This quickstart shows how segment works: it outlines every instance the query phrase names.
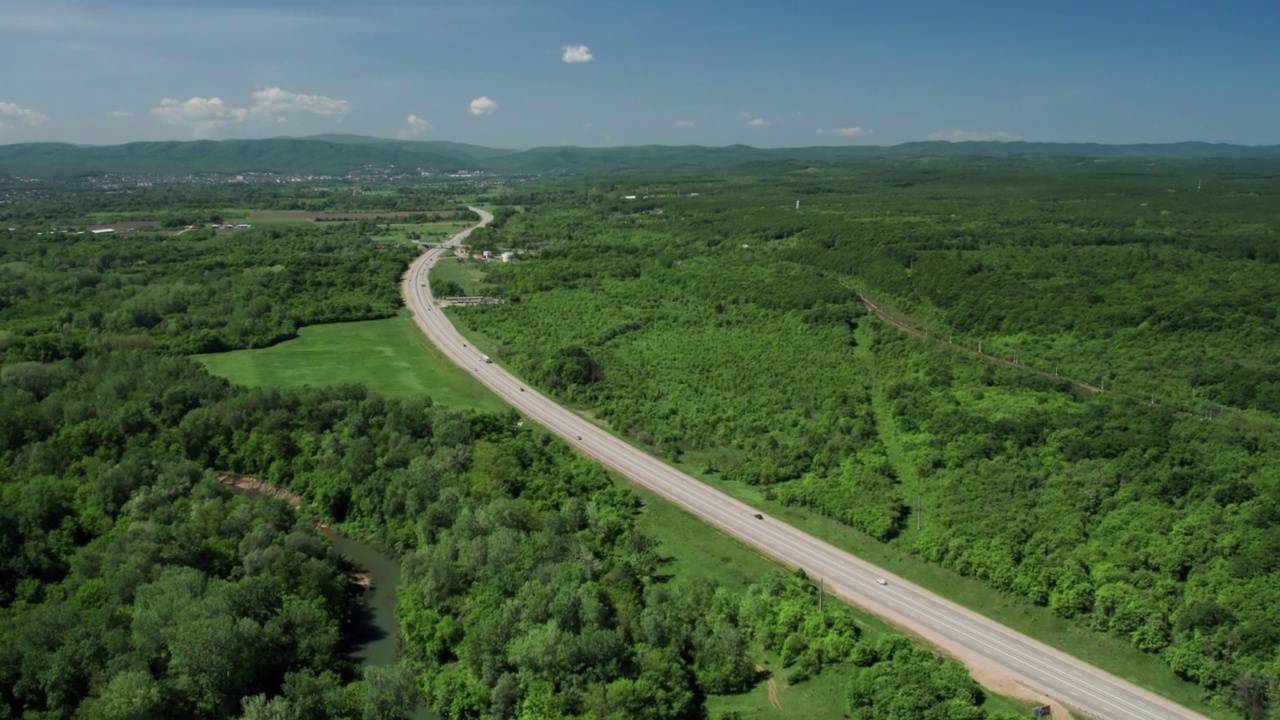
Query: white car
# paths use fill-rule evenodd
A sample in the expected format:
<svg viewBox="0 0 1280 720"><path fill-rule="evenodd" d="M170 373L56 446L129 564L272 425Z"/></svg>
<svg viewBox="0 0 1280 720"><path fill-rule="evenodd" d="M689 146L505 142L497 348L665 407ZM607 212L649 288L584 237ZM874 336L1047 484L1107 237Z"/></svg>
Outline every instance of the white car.
<svg viewBox="0 0 1280 720"><path fill-rule="evenodd" d="M876 582L881 585L883 586L887 586L887 581L885 578L879 577L881 578L876 578Z"/></svg>

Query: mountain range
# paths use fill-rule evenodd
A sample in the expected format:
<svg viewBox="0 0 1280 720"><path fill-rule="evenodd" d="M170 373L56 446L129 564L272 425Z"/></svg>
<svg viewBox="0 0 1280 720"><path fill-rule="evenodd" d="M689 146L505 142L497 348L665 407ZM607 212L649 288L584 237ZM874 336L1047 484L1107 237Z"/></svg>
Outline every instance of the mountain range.
<svg viewBox="0 0 1280 720"><path fill-rule="evenodd" d="M1245 159L1280 159L1280 146L1250 146L1196 142L1118 145L1083 143L987 142L913 142L890 146L822 146L798 148L757 148L744 145L708 146L542 147L521 151L442 141L395 140L353 135L321 135L308 137L244 140L139 142L110 146L80 146L64 143L31 143L0 146L0 176L60 179L102 174L155 175L264 172L338 175L367 166L419 169L436 172L485 171L508 175L547 175L617 171L666 166L704 166L787 160L818 162L873 157L1067 157L1101 159L1140 158L1158 160Z"/></svg>

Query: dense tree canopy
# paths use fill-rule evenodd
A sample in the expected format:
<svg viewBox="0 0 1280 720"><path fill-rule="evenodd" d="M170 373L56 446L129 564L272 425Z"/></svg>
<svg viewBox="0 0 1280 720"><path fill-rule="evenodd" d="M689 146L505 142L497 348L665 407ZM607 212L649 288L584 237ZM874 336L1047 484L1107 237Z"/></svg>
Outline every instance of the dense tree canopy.
<svg viewBox="0 0 1280 720"><path fill-rule="evenodd" d="M554 393L589 406L609 424L670 458L696 457L705 471L766 487L767 497L815 508L851 526L1164 657L1176 674L1201 684L1217 700L1246 707L1251 696L1273 704L1280 663L1272 629L1280 626L1275 609L1277 506L1280 502L1277 385L1280 375L1280 246L1264 198L1278 190L1273 166L935 159L868 162L845 167L786 164L741 169L721 178L644 176L526 187L512 198L526 208L489 240L528 248L527 261L488 267L487 280L508 304L456 310L458 319L494 340L497 355ZM922 331L916 340L862 309L861 294ZM569 354L591 359L591 375L557 372ZM622 199L636 186L648 189L641 200Z"/></svg>
<svg viewBox="0 0 1280 720"><path fill-rule="evenodd" d="M283 391L233 388L179 355L219 347L255 347L278 341L305 323L379 316L397 308L397 281L409 252L376 249L367 239L368 226L337 224L314 229L103 238L15 233L4 243L0 379L0 667L0 717L399 718L423 700L447 718L702 718L707 695L745 692L761 681L756 658L776 657L794 684L824 672L857 680L869 672L930 677L929 693L866 695L849 684L850 710L941 713L963 708L963 717L995 717L964 670L892 636L863 635L849 610L822 599L804 575L773 574L743 593L666 572L663 550L636 528L640 500L600 469L512 414L472 414L438 406L427 397L393 400L353 387ZM401 590L402 664L359 669L344 657L343 642L359 607L359 590L315 522L328 522L404 557L405 583ZM565 344L529 360L539 380L569 393L606 385L606 363L586 342ZM302 517L282 500L234 495L217 482L226 473L254 476L300 495ZM794 476L813 462L786 441L760 444L748 467L776 467L779 478ZM856 322L830 334L821 319L843 317L856 307L846 302L815 307L810 329L849 344ZM753 281L726 281L740 296L724 315L747 309ZM825 409L832 422L861 406L856 392ZM705 266L689 268L687 287L714 277ZM833 299L839 291L821 285L813 297ZM849 427L870 433L866 415Z"/></svg>
<svg viewBox="0 0 1280 720"><path fill-rule="evenodd" d="M241 232L229 235L200 229L177 236L90 236L24 233L0 236L0 349L11 359L46 361L121 349L154 347L185 354L249 347L263 347L294 336L299 327L315 323L390 317L401 304L397 281L413 251L409 247L386 249L369 242L371 228L358 224Z"/></svg>

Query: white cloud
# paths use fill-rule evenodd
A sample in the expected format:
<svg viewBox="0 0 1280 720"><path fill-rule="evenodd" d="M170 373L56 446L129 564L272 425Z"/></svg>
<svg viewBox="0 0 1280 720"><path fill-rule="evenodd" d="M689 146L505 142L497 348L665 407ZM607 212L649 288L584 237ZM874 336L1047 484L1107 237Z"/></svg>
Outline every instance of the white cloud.
<svg viewBox="0 0 1280 720"><path fill-rule="evenodd" d="M107 113L107 117L113 119L128 119L134 117L134 113L127 111L118 110Z"/></svg>
<svg viewBox="0 0 1280 720"><path fill-rule="evenodd" d="M150 111L164 124L190 128L196 138L209 138L226 125L256 119L280 123L286 122L289 114L306 113L324 116L340 116L350 113L349 101L322 96L293 93L274 86L251 92L252 105L247 108L232 107L218 97L210 98L194 97L182 102L167 98ZM113 113L111 117L124 117Z"/></svg>
<svg viewBox="0 0 1280 720"><path fill-rule="evenodd" d="M291 112L308 113L324 116L345 115L351 112L348 101L316 95L310 95L290 92L277 87L267 87L250 94L254 103L250 110L254 115L265 116L277 116Z"/></svg>
<svg viewBox="0 0 1280 720"><path fill-rule="evenodd" d="M167 98L163 99L159 107L152 108L151 112L164 124L190 128L195 138L206 139L230 122L243 122L248 116L249 110L229 107L220 97L211 98L193 97L183 102Z"/></svg>
<svg viewBox="0 0 1280 720"><path fill-rule="evenodd" d="M752 127L762 127L768 124L764 119L760 118L756 118L750 120L747 124Z"/></svg>
<svg viewBox="0 0 1280 720"><path fill-rule="evenodd" d="M4 102L0 102L0 128L6 125L5 120L9 118L16 118L18 122L32 127L40 125L48 120L47 116L35 110L21 107L15 104Z"/></svg>
<svg viewBox="0 0 1280 720"><path fill-rule="evenodd" d="M562 52L562 62L571 64L578 63L583 63L593 61L594 57L589 50L588 46L584 45L574 46L570 45L561 46Z"/></svg>
<svg viewBox="0 0 1280 720"><path fill-rule="evenodd" d="M470 112L474 115L492 115L499 107L498 103L486 96L482 96L472 100L470 104Z"/></svg>
<svg viewBox="0 0 1280 720"><path fill-rule="evenodd" d="M857 137L857 136L874 134L874 130L853 126L855 127L838 127L831 130L832 135L844 137Z"/></svg>
<svg viewBox="0 0 1280 720"><path fill-rule="evenodd" d="M695 126L694 122L682 120L678 120L672 123L674 127L680 127L682 128L693 127Z"/></svg>
<svg viewBox="0 0 1280 720"><path fill-rule="evenodd" d="M959 130L939 131L931 133L927 136L928 140L937 141L959 142L974 141L1017 141L1022 139L1022 135L1003 131L983 132Z"/></svg>
<svg viewBox="0 0 1280 720"><path fill-rule="evenodd" d="M426 120L419 117L414 114L410 114L406 120L407 127L401 130L398 134L399 139L403 140L419 136L433 128Z"/></svg>

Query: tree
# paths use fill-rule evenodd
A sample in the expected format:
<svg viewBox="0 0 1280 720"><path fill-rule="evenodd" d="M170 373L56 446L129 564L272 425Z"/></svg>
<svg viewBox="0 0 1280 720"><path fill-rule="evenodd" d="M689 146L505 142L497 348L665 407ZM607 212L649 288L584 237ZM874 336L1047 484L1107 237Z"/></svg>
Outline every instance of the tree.
<svg viewBox="0 0 1280 720"><path fill-rule="evenodd" d="M369 666L364 669L361 707L363 720L408 720L416 710L420 701L420 695L414 672L401 664L391 666Z"/></svg>

